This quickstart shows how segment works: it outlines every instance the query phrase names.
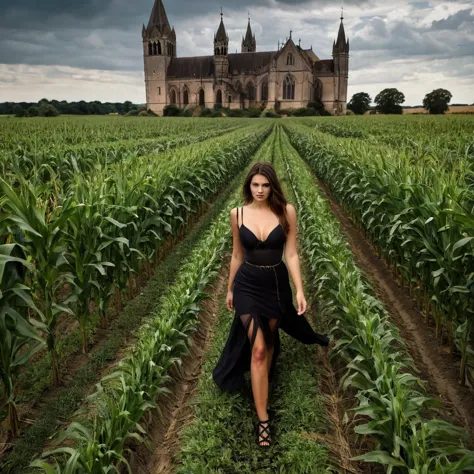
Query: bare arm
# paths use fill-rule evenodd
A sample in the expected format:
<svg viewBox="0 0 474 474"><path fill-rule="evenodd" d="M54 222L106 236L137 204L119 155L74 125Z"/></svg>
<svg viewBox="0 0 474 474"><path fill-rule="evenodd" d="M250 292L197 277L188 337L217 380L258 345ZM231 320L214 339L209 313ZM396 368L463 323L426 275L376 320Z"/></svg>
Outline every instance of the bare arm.
<svg viewBox="0 0 474 474"><path fill-rule="evenodd" d="M291 275L296 291L296 297L298 305L298 314L302 314L306 311L307 305L304 295L299 258L296 243L296 231L297 221L296 212L294 206L290 204L287 204L287 217L290 227L287 237L285 248L285 259Z"/></svg>
<svg viewBox="0 0 474 474"><path fill-rule="evenodd" d="M238 269L244 260L243 248L240 240L238 224L237 223L237 209L235 208L230 211L231 226L233 238L233 247L232 256L229 274L228 291L232 291L234 282L235 275Z"/></svg>

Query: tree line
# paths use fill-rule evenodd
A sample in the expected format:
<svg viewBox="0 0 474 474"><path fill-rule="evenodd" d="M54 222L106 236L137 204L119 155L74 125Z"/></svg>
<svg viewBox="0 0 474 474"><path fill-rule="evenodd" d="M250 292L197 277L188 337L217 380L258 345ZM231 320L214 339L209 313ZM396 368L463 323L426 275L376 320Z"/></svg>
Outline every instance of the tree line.
<svg viewBox="0 0 474 474"><path fill-rule="evenodd" d="M142 104L134 104L129 101L115 103L95 101L89 102L83 101L73 102L43 99L38 102L19 102L21 103L8 102L0 103L0 115L15 115L19 117L33 117L37 116L52 117L62 114L79 115L104 115L117 113L123 115L137 115L141 110L146 109L146 105Z"/></svg>
<svg viewBox="0 0 474 474"><path fill-rule="evenodd" d="M403 114L403 109L401 105L405 100L404 94L395 88L386 88L377 95L374 100L376 107L370 105L372 100L369 94L365 92L360 92L353 95L350 101L347 105L347 109L351 110L356 114L361 115L370 110L385 114ZM423 102L423 107L431 114L444 114L448 109L452 96L451 92L445 89L439 88L425 95Z"/></svg>

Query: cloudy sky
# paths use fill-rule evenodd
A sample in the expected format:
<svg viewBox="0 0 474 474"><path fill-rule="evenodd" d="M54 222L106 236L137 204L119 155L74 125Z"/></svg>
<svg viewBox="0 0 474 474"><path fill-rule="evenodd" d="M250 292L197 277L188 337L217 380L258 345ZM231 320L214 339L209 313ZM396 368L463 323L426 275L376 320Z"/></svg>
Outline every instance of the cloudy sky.
<svg viewBox="0 0 474 474"><path fill-rule="evenodd" d="M349 97L360 91L368 92L372 98L385 87L396 87L406 95L405 105L421 104L424 95L439 87L448 88L453 94L452 103L474 103L474 1L419 1L393 0L386 2L371 0L341 0L340 4L330 0L163 0L169 20L176 30L179 56L210 55L213 50L213 35L220 21L220 6L224 11L224 21L230 40L230 51L240 50L241 37L246 31L248 11L256 37L258 51L275 50L279 41L285 41L291 28L295 40L301 39L302 47L311 47L321 59L331 58L332 44L338 32L341 3L344 7L344 25L351 46L349 85ZM141 31L142 23L147 24L155 0L0 0L0 101L37 101L44 97L57 100L145 101Z"/></svg>

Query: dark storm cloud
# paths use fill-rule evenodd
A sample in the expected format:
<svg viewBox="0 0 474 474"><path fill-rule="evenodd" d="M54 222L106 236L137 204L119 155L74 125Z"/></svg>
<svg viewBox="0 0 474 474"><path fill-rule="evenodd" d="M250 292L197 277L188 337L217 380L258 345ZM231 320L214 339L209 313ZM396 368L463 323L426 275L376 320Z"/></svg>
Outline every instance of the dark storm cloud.
<svg viewBox="0 0 474 474"><path fill-rule="evenodd" d="M53 65L116 70L138 70L142 67L141 48L141 24L147 24L155 0L88 0L78 1L42 0L2 0L0 15L0 63L9 64ZM195 18L199 28L217 29L220 18L220 9L222 5L227 25L241 16L242 31L246 28L247 11L267 8L293 11L297 8L315 7L331 4L331 0L317 2L305 0L241 0L236 8L235 0L185 0L177 1L165 0L164 3L170 23L176 27L182 55L183 51L183 29L179 26L184 23L190 28L190 19ZM267 32L277 30L270 19L253 16L253 24L259 22ZM304 22L323 27L325 22L313 15L304 17ZM201 46L199 29L193 32L195 46ZM345 4L371 3L366 0L351 0ZM281 38L271 38L276 43Z"/></svg>
<svg viewBox="0 0 474 474"><path fill-rule="evenodd" d="M444 19L437 21L433 21L432 26L432 30L457 30L461 25L470 23L471 25L474 21L474 16L472 13L472 9L465 9L458 12Z"/></svg>

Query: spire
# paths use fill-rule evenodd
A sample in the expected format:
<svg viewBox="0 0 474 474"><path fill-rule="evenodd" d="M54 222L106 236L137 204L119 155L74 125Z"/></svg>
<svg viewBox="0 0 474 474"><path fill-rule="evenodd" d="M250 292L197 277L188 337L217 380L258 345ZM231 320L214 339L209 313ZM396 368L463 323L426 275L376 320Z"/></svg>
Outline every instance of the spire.
<svg viewBox="0 0 474 474"><path fill-rule="evenodd" d="M244 43L251 44L253 37L250 23L250 19L249 17L248 23L246 35L244 41Z"/></svg>
<svg viewBox="0 0 474 474"><path fill-rule="evenodd" d="M223 17L222 8L221 9L221 19L219 27L217 33L215 37L215 41L228 41L228 39L223 21Z"/></svg>
<svg viewBox="0 0 474 474"><path fill-rule="evenodd" d="M256 50L256 41L255 36L252 32L251 26L250 23L250 13L249 13L247 30L246 33L245 38L243 38L242 43L242 52L255 52Z"/></svg>
<svg viewBox="0 0 474 474"><path fill-rule="evenodd" d="M343 22L344 17L343 16L343 10L341 13L341 22L339 28L337 40L333 43L333 54L342 53L348 53L349 51L349 43L348 39L346 42L346 37Z"/></svg>
<svg viewBox="0 0 474 474"><path fill-rule="evenodd" d="M152 30L156 26L158 30L162 35L166 35L170 33L171 29L162 0L155 0L154 6L151 14L147 29L148 34L151 34Z"/></svg>

